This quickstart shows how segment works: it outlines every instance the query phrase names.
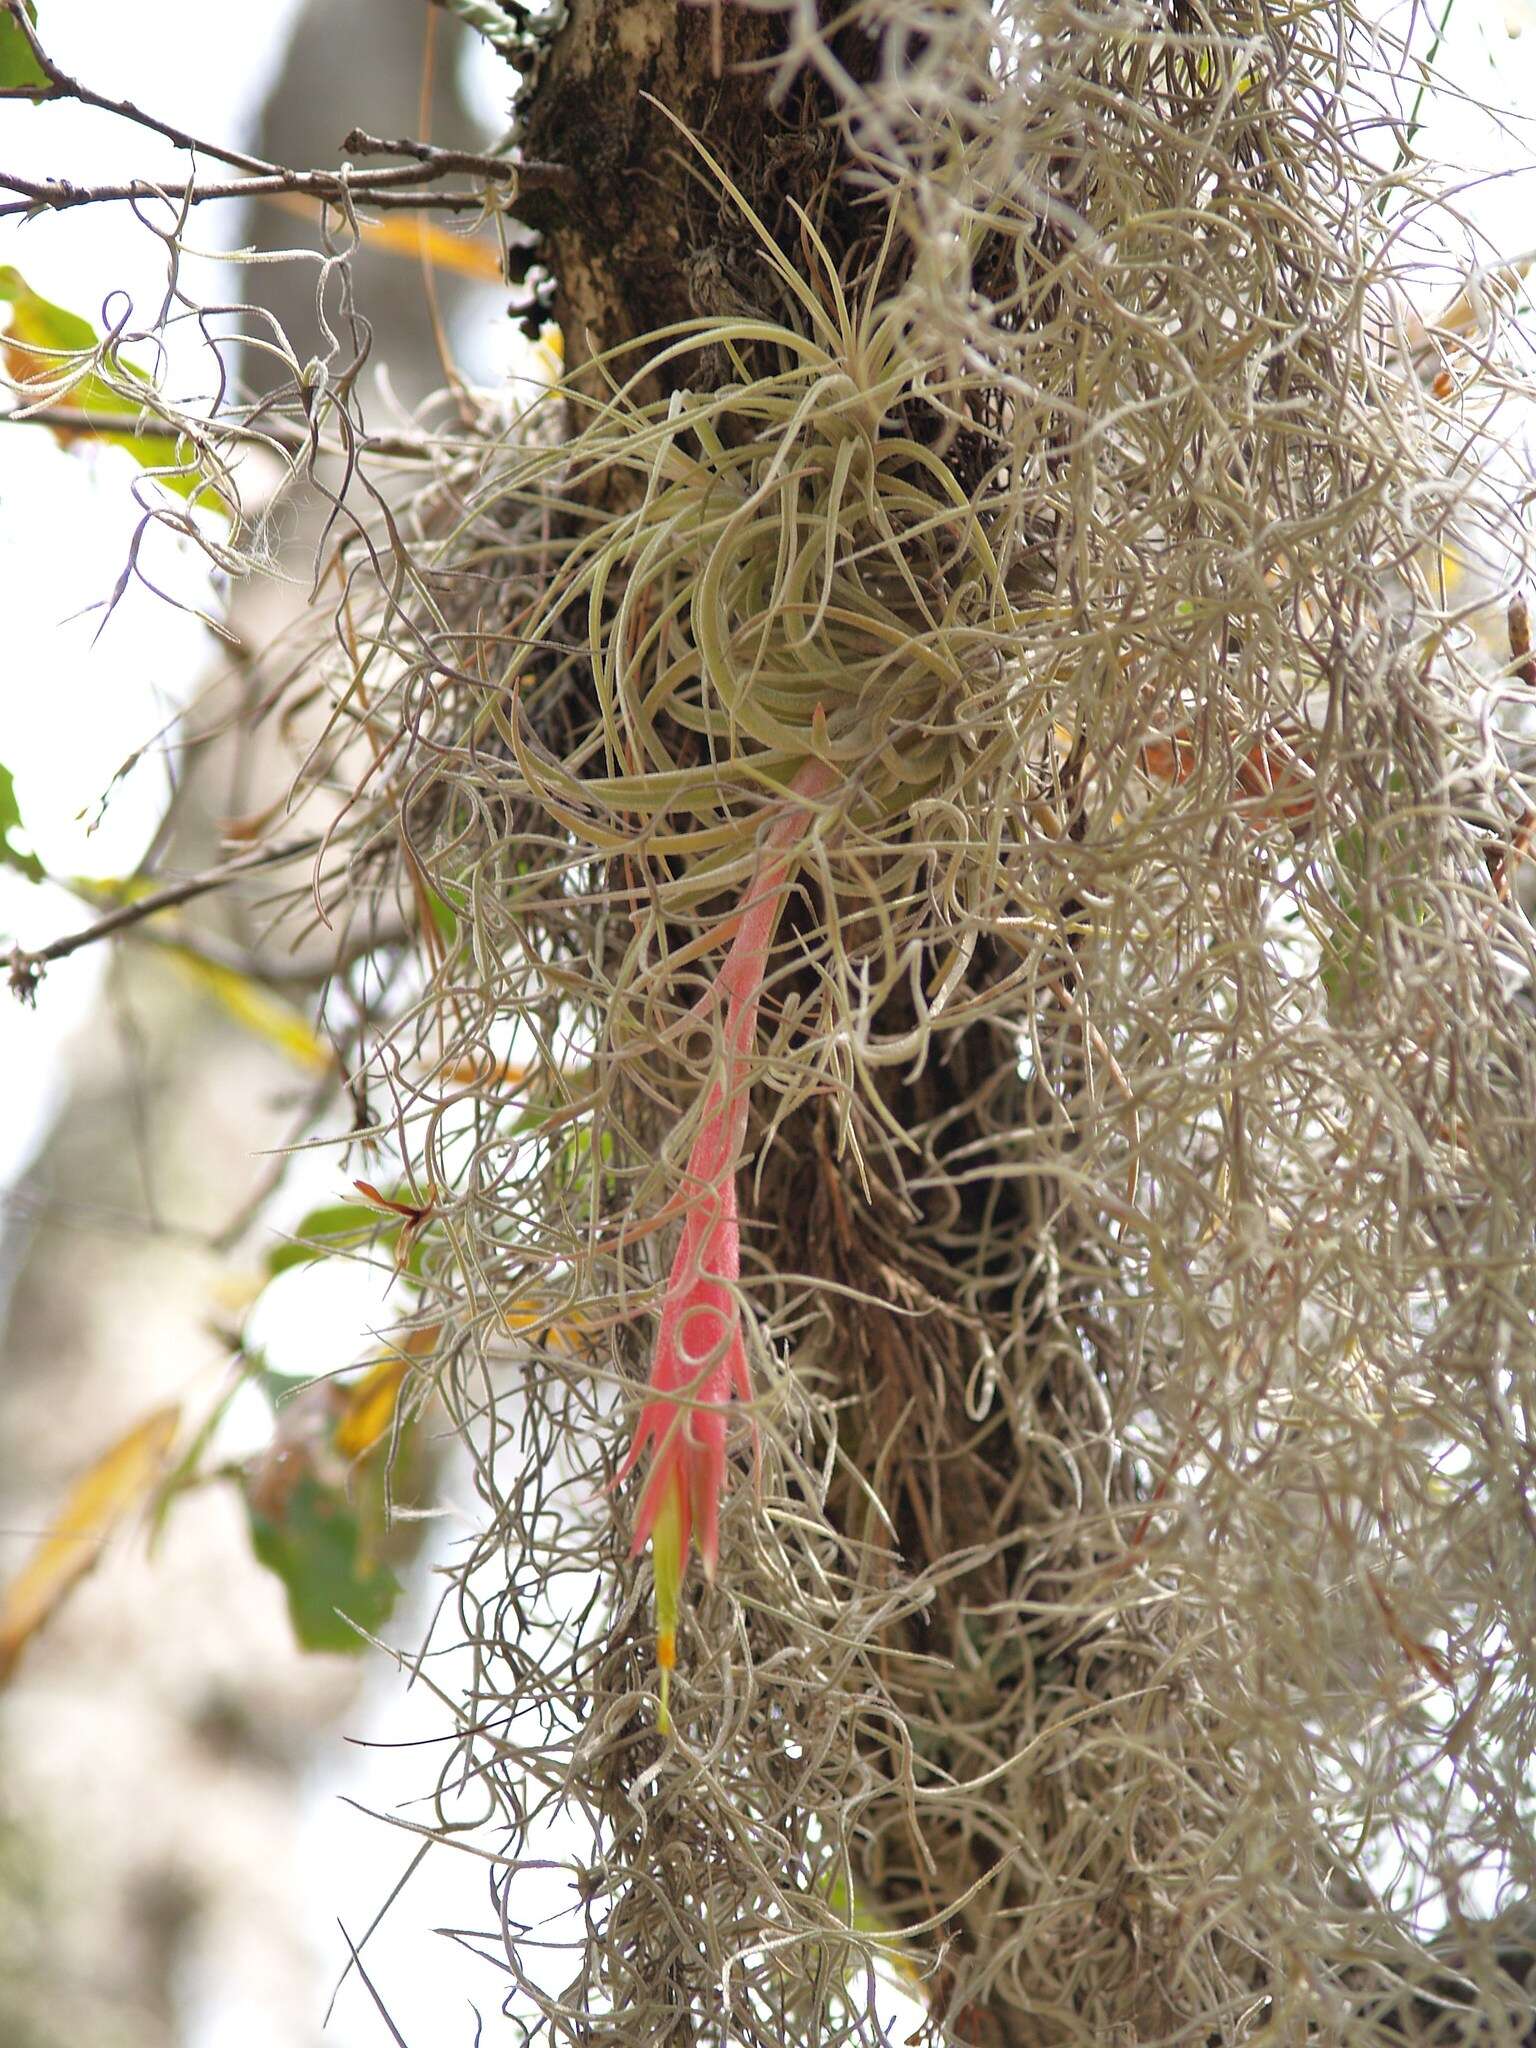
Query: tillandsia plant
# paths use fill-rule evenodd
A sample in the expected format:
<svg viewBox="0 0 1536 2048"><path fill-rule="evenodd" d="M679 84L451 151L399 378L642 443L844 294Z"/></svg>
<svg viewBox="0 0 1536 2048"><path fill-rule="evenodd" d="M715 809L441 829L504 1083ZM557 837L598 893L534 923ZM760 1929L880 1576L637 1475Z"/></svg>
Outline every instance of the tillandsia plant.
<svg viewBox="0 0 1536 2048"><path fill-rule="evenodd" d="M302 727L296 799L330 812L310 901L372 920L337 984L352 1104L343 1143L394 1147L411 1214L430 1373L472 1458L484 1525L450 1567L471 1668L441 1784L441 1831L489 1856L509 2008L531 2039L826 2047L922 2034L969 2047L1521 2037L1520 1924L1533 1894L1530 1427L1536 1395L1536 1034L1528 867L1536 690L1527 650L1474 635L1476 601L1512 595L1528 564L1498 412L1525 399L1518 266L1491 265L1438 322L1401 313L1435 209L1388 23L1285 5L1138 8L862 0L845 9L580 0L522 104L521 173L500 183L550 269L566 360L530 402L400 446L407 471L326 561L342 594L335 649L262 701L328 705L324 735ZM328 442L376 477L351 366L292 400L302 460ZM558 1978L540 1934L561 1857L582 1916ZM657 1725L645 1543L651 1544L663 1700ZM889 1970L924 2010L891 2022ZM752 1435L757 1487L725 1482Z"/></svg>
<svg viewBox="0 0 1536 2048"><path fill-rule="evenodd" d="M654 1539L665 1726L680 1577L696 1527L706 1576L714 1579L727 1398L752 1399L738 1306L739 1232L735 1178L746 1119L757 1009L792 848L830 794L900 832L909 798L989 767L950 725L988 665L1002 679L998 605L1008 633L1050 609L1007 599L984 517L938 452L909 440L888 415L907 393L900 312L880 305L880 260L862 303L851 308L824 246L802 220L810 283L790 266L716 163L700 152L775 266L805 328L766 321L709 326L709 346L774 362L772 374L709 396L638 407L621 386L566 457L575 473L643 465L644 498L602 534L602 548L578 551L540 610L558 617L579 595L594 626L590 657L611 708L605 751L616 762L656 760L662 718L702 741L700 766L560 782L520 741L514 720L505 733L531 783L570 820L597 802L661 820L687 805L711 818L733 778L789 780L735 917L702 939L731 946L717 977L682 1022L721 1010L721 1041L673 1212L684 1216L660 1315L648 1400L620 1476L654 1453L635 1523L634 1548ZM650 839L680 859L680 897L722 877L721 851L742 837L726 814L723 824ZM968 565L940 607L919 587L918 574L945 554ZM693 961L697 945L667 955L645 978L660 989ZM668 355L697 352L697 330L642 365L649 380ZM608 628L607 590L623 571L618 634ZM649 664L674 635L676 653L655 685ZM871 906L892 885L866 874ZM647 627L623 653L630 620Z"/></svg>

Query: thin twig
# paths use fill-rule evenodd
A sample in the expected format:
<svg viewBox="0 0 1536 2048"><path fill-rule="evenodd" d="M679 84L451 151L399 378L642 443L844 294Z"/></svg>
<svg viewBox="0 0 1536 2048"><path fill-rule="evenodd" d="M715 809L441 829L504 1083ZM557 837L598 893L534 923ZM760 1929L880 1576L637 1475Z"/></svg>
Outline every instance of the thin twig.
<svg viewBox="0 0 1536 2048"><path fill-rule="evenodd" d="M24 195L19 199L0 206L0 218L25 214L40 207L57 213L86 205L131 201L158 200L196 205L213 201L296 193L322 200L362 200L372 207L395 210L479 211L486 205L486 194L475 191L432 192L410 182L444 174L431 166L403 165L377 169L299 171L287 169L239 180L179 187L142 178L91 186L76 186L64 180L29 181L13 173L0 174L0 187ZM517 170L517 191L565 185L573 174L564 166L536 163Z"/></svg>
<svg viewBox="0 0 1536 2048"><path fill-rule="evenodd" d="M47 95L22 89L5 97L68 99L105 111L162 136L177 148L199 153L247 172L270 173L281 168L263 159L213 143L149 114L127 100L114 99L98 93L58 67L47 54L20 0L0 0L0 8L9 14L29 46L31 54L51 86Z"/></svg>
<svg viewBox="0 0 1536 2048"><path fill-rule="evenodd" d="M369 1994L384 2024L398 2048L407 2048L405 2041L389 2014L377 1989L369 1977L361 1959L358 1948L354 1945L343 1923L338 1919L337 1924L349 1949L351 1961Z"/></svg>
<svg viewBox="0 0 1536 2048"><path fill-rule="evenodd" d="M467 173L524 191L569 183L575 174L566 166L542 163L514 165L503 159L408 141L385 141L354 130L342 146L366 154L397 154L415 159L409 164L362 170L296 170L216 144L145 112L129 101L102 95L58 67L48 55L19 0L0 0L0 7L16 23L49 84L46 92L10 91L0 96L73 101L105 111L164 138L177 148L253 174L241 180L179 187L144 179L82 187L65 180L32 181L11 173L0 174L0 186L23 195L19 201L0 206L0 218L26 213L39 206L57 212L89 204L176 197L190 204L292 192L327 200L364 197L379 207L466 211L484 207L482 192L431 193L407 189L455 173Z"/></svg>
<svg viewBox="0 0 1536 2048"><path fill-rule="evenodd" d="M32 952L14 948L9 959L11 988L23 1001L30 1001L46 968L91 944L129 928L156 913L220 889L239 876L284 863L315 851L321 842L315 835L276 848L259 850L114 908L90 925Z"/></svg>
<svg viewBox="0 0 1536 2048"><path fill-rule="evenodd" d="M504 158L478 153L446 149L415 139L384 139L354 127L343 139L340 147L347 156L390 155L407 157L444 173L461 172L482 176L493 181L510 182L520 179L524 168ZM556 166L536 166L544 170L555 170Z"/></svg>

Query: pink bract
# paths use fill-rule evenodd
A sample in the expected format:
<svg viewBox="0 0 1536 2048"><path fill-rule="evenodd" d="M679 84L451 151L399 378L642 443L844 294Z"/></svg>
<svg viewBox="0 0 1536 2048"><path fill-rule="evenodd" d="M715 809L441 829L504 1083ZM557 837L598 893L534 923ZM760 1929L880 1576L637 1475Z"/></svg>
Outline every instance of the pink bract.
<svg viewBox="0 0 1536 2048"><path fill-rule="evenodd" d="M720 1503L726 1478L726 1416L732 1395L750 1404L752 1391L735 1285L740 1273L740 1234L735 1179L737 1157L746 1128L751 1056L759 999L789 862L785 847L802 829L808 813L802 802L780 816L766 837L728 952L700 1011L724 996L723 1073L712 1080L686 1168L687 1209L667 1285L645 1403L617 1479L631 1474L648 1447L653 1458L641 1492L630 1554L642 1550L669 1495L679 1502L683 1568L696 1531L705 1574L712 1581L717 1566ZM838 778L825 764L812 759L790 785L796 796L810 799L825 793Z"/></svg>

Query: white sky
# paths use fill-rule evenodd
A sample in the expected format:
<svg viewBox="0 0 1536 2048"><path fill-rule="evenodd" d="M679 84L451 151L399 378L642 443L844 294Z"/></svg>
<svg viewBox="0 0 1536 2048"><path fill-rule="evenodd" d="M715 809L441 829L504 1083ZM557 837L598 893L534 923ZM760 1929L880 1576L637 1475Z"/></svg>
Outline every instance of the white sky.
<svg viewBox="0 0 1536 2048"><path fill-rule="evenodd" d="M113 587L132 535L134 463L121 451L60 450L43 430L0 428L0 588L6 657L0 672L0 760L10 767L33 846L55 871L108 876L131 869L153 829L164 784L152 761L121 786L98 825L99 801L122 762L191 690L215 650L206 629L134 586L97 639L95 619L70 617ZM222 140L245 135L276 68L297 0L157 0L149 35L144 11L115 0L41 0L43 27L56 61L85 79ZM1528 139L1497 127L1486 105L1536 106L1536 8L1531 0L1457 0L1443 58L1469 102L1433 102L1423 145L1484 179L1490 171L1522 174L1469 187L1467 255L1484 262L1536 245L1535 173ZM473 2041L472 1998L486 2016L485 2044L516 2038L494 2016L501 1985L431 1929L485 1924L485 1873L468 1860L434 1852L392 1915L370 1961L409 2048ZM338 1956L337 1915L358 1936L407 1853L390 1834L338 1803L341 1791L377 1806L424 1785L420 1758L336 1746L309 1788L312 1853L305 1859L318 1945ZM58 1108L64 1045L91 1015L105 962L98 951L51 971L32 1015L0 994L0 1191L15 1185ZM119 206L0 227L0 263L15 264L35 289L94 320L107 292L126 290L142 310L156 303L163 275L160 245ZM66 174L78 182L128 174L175 175L174 151L78 106L0 106L0 161L32 175ZM84 920L76 900L0 871L0 939L35 945ZM260 2012L228 2009L213 1981L190 1989L189 2048L273 2048ZM441 1731L440 1713L423 1693L403 1703L393 1674L380 1669L359 1732L392 1742ZM201 559L156 531L145 564L158 581L195 604L207 598ZM375 2048L388 2036L357 1983L345 1991L326 2037L340 2048ZM454 344L470 374L495 375L506 326L497 301ZM339 1354L353 1341L370 1305L344 1293L303 1311L311 1348L324 1315ZM503 126L505 71L488 61L473 79L488 136ZM224 208L200 238L238 232Z"/></svg>

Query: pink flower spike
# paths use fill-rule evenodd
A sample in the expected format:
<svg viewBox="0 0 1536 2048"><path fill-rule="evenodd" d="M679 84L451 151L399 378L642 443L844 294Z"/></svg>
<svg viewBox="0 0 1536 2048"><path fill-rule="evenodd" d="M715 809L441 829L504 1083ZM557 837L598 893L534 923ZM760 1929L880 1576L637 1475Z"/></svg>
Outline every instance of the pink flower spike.
<svg viewBox="0 0 1536 2048"><path fill-rule="evenodd" d="M739 1229L733 1172L728 1168L716 1186L703 1189L685 1221L672 1268L650 1376L651 1396L644 1405L619 1478L628 1476L649 1444L654 1458L641 1495L631 1551L637 1554L651 1535L656 1516L672 1488L677 1488L681 1509L680 1556L685 1568L695 1526L706 1576L713 1580L718 1558L719 1500L724 1488L726 1409L734 1390L750 1400L750 1383L738 1309L732 1286L739 1274ZM690 1163L721 1147L722 1105L698 1133Z"/></svg>
<svg viewBox="0 0 1536 2048"><path fill-rule="evenodd" d="M724 998L723 1071L711 1080L686 1167L687 1205L664 1301L645 1403L615 1485L630 1475L648 1448L652 1459L639 1499L630 1554L653 1542L664 1693L673 1661L678 1589L696 1532L705 1577L712 1582L718 1565L720 1503L726 1481L726 1416L733 1395L750 1405L752 1389L735 1286L740 1274L740 1236L735 1174L748 1116L749 1072L758 1005L791 858L789 848L805 825L809 801L827 793L839 779L834 770L813 757L790 785L797 801L770 826L735 922L735 935L700 1011ZM753 1419L754 1457L759 1434Z"/></svg>

